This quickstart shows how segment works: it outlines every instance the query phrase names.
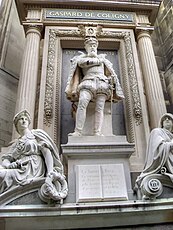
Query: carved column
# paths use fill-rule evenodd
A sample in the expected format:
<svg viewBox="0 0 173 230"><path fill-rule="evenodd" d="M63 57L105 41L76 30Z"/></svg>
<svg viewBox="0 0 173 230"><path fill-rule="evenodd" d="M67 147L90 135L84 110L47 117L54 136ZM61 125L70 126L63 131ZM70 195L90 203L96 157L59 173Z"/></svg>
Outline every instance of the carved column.
<svg viewBox="0 0 173 230"><path fill-rule="evenodd" d="M20 77L19 82L17 99L16 106L16 113L22 110L23 109L27 109L29 112L31 116L32 120L30 126L31 129L33 126L34 118L34 114L36 97L36 93L39 63L39 54L40 42L41 32L42 26L30 25L27 27L26 34L26 41L22 64L21 67Z"/></svg>
<svg viewBox="0 0 173 230"><path fill-rule="evenodd" d="M161 116L162 115L166 112L166 108L162 89L160 78L156 61L155 57L151 40L150 34L148 30L140 30L137 35L138 44L143 74L144 78L145 90L148 103L149 116L150 120L150 126L151 128L158 127L158 123Z"/></svg>

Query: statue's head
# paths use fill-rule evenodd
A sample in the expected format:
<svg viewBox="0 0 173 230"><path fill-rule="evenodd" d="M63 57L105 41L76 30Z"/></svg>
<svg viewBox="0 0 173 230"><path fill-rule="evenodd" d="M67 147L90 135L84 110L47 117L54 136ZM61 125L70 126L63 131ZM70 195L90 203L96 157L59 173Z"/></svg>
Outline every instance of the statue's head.
<svg viewBox="0 0 173 230"><path fill-rule="evenodd" d="M93 56L97 55L98 41L95 37L86 37L85 39L84 46L85 44L85 48L89 56Z"/></svg>
<svg viewBox="0 0 173 230"><path fill-rule="evenodd" d="M169 126L169 122L168 124L165 124L166 119L167 120L171 120L172 124L172 130L170 131L173 131L173 114L169 113L165 113L161 118L159 124L160 127L163 128L167 128L164 126Z"/></svg>
<svg viewBox="0 0 173 230"><path fill-rule="evenodd" d="M28 122L28 126L31 122L31 118L29 112L26 110L22 110L21 112L17 113L14 117L13 122L15 126L17 132L19 133L18 126L18 121L23 117L27 118Z"/></svg>
<svg viewBox="0 0 173 230"><path fill-rule="evenodd" d="M96 44L98 48L98 41L96 37L88 36L85 38L85 43L84 41L85 46L89 44Z"/></svg>

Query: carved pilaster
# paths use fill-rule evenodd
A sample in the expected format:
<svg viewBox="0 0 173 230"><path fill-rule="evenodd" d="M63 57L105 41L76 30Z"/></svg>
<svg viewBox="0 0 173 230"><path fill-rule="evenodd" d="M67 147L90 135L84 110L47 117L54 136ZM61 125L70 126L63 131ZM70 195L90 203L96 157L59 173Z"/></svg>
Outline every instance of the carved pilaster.
<svg viewBox="0 0 173 230"><path fill-rule="evenodd" d="M53 93L54 87L53 82L54 74L55 56L55 44L56 34L54 30L50 30L49 39L48 56L47 70L46 81L45 95L44 108L44 123L49 126L51 124L51 120L53 115Z"/></svg>

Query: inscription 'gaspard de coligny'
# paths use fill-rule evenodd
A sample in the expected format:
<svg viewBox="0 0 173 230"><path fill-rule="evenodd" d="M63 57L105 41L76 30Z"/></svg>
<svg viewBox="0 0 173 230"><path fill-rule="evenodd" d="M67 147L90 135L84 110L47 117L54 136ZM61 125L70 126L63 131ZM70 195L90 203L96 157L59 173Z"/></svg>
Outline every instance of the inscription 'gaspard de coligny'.
<svg viewBox="0 0 173 230"><path fill-rule="evenodd" d="M44 14L46 19L61 19L59 18L68 19L84 19L101 20L120 21L133 22L133 14L131 13L122 12L106 11L97 11L99 10L94 11L88 10L89 11L84 10L80 10L64 9L46 9Z"/></svg>

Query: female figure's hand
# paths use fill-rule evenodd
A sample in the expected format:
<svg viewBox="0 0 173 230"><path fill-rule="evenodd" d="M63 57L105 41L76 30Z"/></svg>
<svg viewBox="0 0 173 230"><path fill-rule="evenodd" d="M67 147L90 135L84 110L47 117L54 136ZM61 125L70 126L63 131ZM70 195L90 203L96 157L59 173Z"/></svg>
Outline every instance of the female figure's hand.
<svg viewBox="0 0 173 230"><path fill-rule="evenodd" d="M18 166L17 162L13 162L8 165L8 169L13 169L18 168Z"/></svg>

